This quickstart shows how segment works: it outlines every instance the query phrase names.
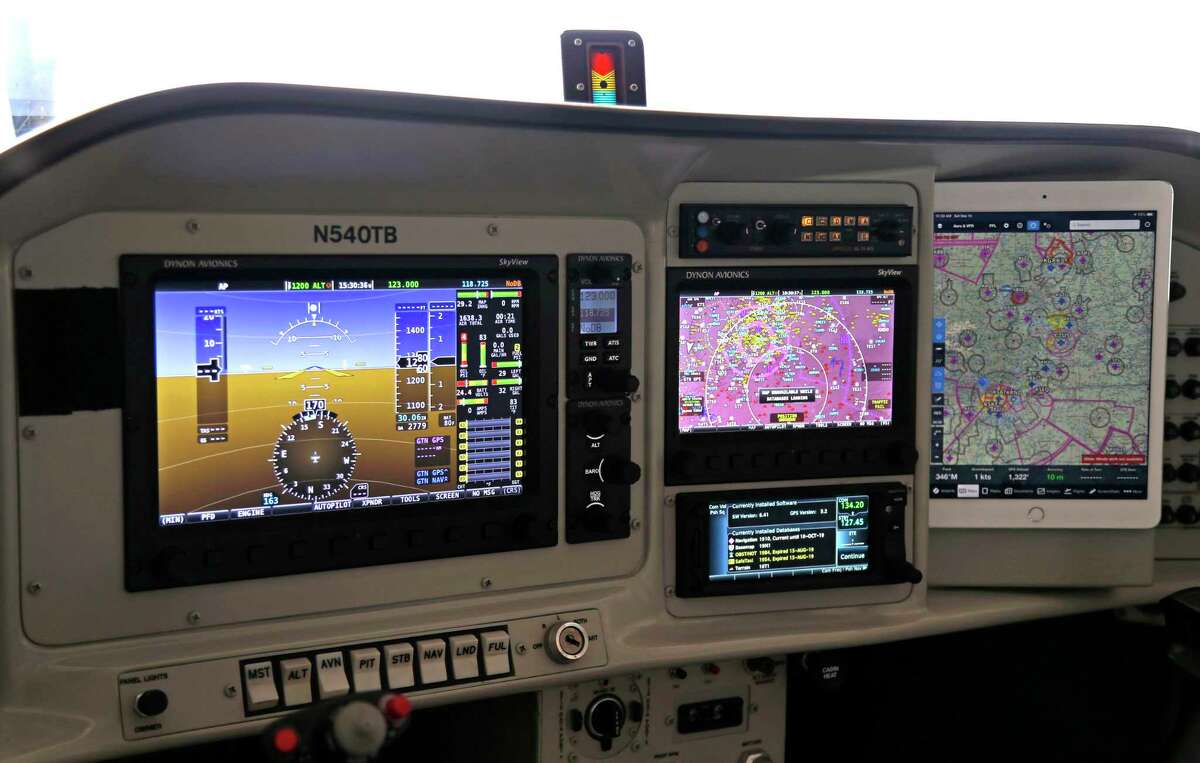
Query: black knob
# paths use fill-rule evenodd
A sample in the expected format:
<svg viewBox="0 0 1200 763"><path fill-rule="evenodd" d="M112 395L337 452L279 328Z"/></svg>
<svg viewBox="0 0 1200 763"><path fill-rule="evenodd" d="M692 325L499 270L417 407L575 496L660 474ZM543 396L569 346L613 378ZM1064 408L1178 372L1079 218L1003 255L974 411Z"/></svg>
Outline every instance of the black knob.
<svg viewBox="0 0 1200 763"><path fill-rule="evenodd" d="M1167 399L1176 399L1181 393L1181 386L1175 379L1168 379L1165 385L1165 395Z"/></svg>
<svg viewBox="0 0 1200 763"><path fill-rule="evenodd" d="M1183 504L1174 511L1176 521L1186 525L1191 525L1196 523L1200 518L1200 514L1195 507L1189 504Z"/></svg>
<svg viewBox="0 0 1200 763"><path fill-rule="evenodd" d="M700 470L700 457L694 452L685 450L678 453L674 458L672 462L673 466L675 472L685 477L693 477L698 475Z"/></svg>
<svg viewBox="0 0 1200 763"><path fill-rule="evenodd" d="M639 723L642 721L644 714L644 708L641 702L634 700L629 703L628 710L628 718L635 723Z"/></svg>
<svg viewBox="0 0 1200 763"><path fill-rule="evenodd" d="M1184 396L1190 399L1195 399L1200 398L1200 380L1194 379L1188 379L1183 383L1182 388Z"/></svg>
<svg viewBox="0 0 1200 763"><path fill-rule="evenodd" d="M923 573L916 567L906 560L897 560L888 563L886 566L888 575L893 581L899 582L903 582L915 585L919 584L923 579Z"/></svg>
<svg viewBox="0 0 1200 763"><path fill-rule="evenodd" d="M1184 440L1193 441L1200 438L1200 423L1193 420L1184 422L1180 427L1180 433Z"/></svg>
<svg viewBox="0 0 1200 763"><path fill-rule="evenodd" d="M1166 349L1168 357L1177 357L1182 351L1182 342L1176 337L1172 336L1167 339Z"/></svg>
<svg viewBox="0 0 1200 763"><path fill-rule="evenodd" d="M1185 463L1180 466L1177 471L1179 480L1190 483L1194 483L1200 480L1200 467L1192 463Z"/></svg>
<svg viewBox="0 0 1200 763"><path fill-rule="evenodd" d="M1169 301L1174 302L1180 300L1186 295L1187 291L1186 287L1178 281L1172 280L1169 287Z"/></svg>
<svg viewBox="0 0 1200 763"><path fill-rule="evenodd" d="M134 701L134 709L140 716L148 718L157 716L165 712L169 704L168 695L160 689L150 689L138 693Z"/></svg>
<svg viewBox="0 0 1200 763"><path fill-rule="evenodd" d="M589 736L598 741L603 752L611 750L613 740L621 735L626 719L626 708L624 702L614 694L606 694L594 698L589 704L584 712L584 727Z"/></svg>
<svg viewBox="0 0 1200 763"><path fill-rule="evenodd" d="M1162 525L1172 524L1176 520L1174 509L1167 503L1163 503L1161 508L1160 523Z"/></svg>
<svg viewBox="0 0 1200 763"><path fill-rule="evenodd" d="M1200 337L1189 337L1184 343L1184 353L1190 357L1200 356Z"/></svg>
<svg viewBox="0 0 1200 763"><path fill-rule="evenodd" d="M158 553L152 563L152 570L156 577L167 581L178 582L182 581L186 572L187 560L187 554L183 549L173 546L168 546Z"/></svg>
<svg viewBox="0 0 1200 763"><path fill-rule="evenodd" d="M1163 429L1163 439L1166 441L1177 439L1180 435L1180 433L1178 425L1171 421L1165 421Z"/></svg>
<svg viewBox="0 0 1200 763"><path fill-rule="evenodd" d="M639 465L617 455L610 455L602 458L593 470L599 481L605 484L631 485L637 482L641 477L641 469Z"/></svg>
<svg viewBox="0 0 1200 763"><path fill-rule="evenodd" d="M743 244L749 241L751 234L749 225L744 223L729 221L724 221L716 228L716 235L719 240L725 244L730 245L738 245Z"/></svg>
<svg viewBox="0 0 1200 763"><path fill-rule="evenodd" d="M770 225L769 232L769 236L771 243L778 245L788 245L793 243L798 233L798 226L793 222L785 220L777 220Z"/></svg>
<svg viewBox="0 0 1200 763"><path fill-rule="evenodd" d="M1169 463L1164 463L1162 471L1163 479L1164 482L1174 482L1178 477L1177 470L1175 466Z"/></svg>

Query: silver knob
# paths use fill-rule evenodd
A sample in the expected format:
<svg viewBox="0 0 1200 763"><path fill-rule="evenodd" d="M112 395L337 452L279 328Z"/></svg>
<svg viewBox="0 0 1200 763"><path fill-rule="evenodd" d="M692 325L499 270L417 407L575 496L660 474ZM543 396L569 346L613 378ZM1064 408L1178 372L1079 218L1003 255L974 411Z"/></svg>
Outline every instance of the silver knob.
<svg viewBox="0 0 1200 763"><path fill-rule="evenodd" d="M739 759L739 763L773 763L770 755L766 751L760 750L750 750L743 753Z"/></svg>
<svg viewBox="0 0 1200 763"><path fill-rule="evenodd" d="M582 658L588 650L588 633L582 625L574 621L560 621L547 628L545 639L545 648L548 654L554 661L564 664L570 664Z"/></svg>

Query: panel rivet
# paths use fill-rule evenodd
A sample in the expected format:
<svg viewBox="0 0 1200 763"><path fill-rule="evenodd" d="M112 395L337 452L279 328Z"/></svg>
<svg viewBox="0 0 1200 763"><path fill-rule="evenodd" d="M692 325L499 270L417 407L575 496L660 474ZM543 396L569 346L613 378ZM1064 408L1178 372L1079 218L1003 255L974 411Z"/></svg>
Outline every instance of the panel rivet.
<svg viewBox="0 0 1200 763"><path fill-rule="evenodd" d="M633 273L641 273L644 268L643 264L640 262L634 262L632 267Z"/></svg>
<svg viewBox="0 0 1200 763"><path fill-rule="evenodd" d="M42 589L42 584L37 581L32 581L27 584L27 590L31 595L35 595L39 594Z"/></svg>
<svg viewBox="0 0 1200 763"><path fill-rule="evenodd" d="M489 577L485 577L481 579L480 584L481 588L488 589L492 587L493 583L492 579Z"/></svg>
<svg viewBox="0 0 1200 763"><path fill-rule="evenodd" d="M575 89L580 92L584 91L586 87L584 83L580 82L575 85Z"/></svg>
<svg viewBox="0 0 1200 763"><path fill-rule="evenodd" d="M25 426L21 431L22 438L26 440L31 440L35 439L36 435L36 429L32 426Z"/></svg>
<svg viewBox="0 0 1200 763"><path fill-rule="evenodd" d="M494 223L489 223L486 228L486 231L489 236L494 236L498 235L499 231L499 226Z"/></svg>
<svg viewBox="0 0 1200 763"><path fill-rule="evenodd" d="M631 529L636 531L640 529L642 524L640 519L635 518L630 522Z"/></svg>
<svg viewBox="0 0 1200 763"><path fill-rule="evenodd" d="M630 92L636 92L640 89L637 83L630 83L629 88Z"/></svg>
<svg viewBox="0 0 1200 763"><path fill-rule="evenodd" d="M33 270L28 266L20 266L17 270L17 275L20 280L30 280L33 276Z"/></svg>
<svg viewBox="0 0 1200 763"><path fill-rule="evenodd" d="M576 46L582 46L583 42L582 39L577 37L573 39L573 45Z"/></svg>
<svg viewBox="0 0 1200 763"><path fill-rule="evenodd" d="M665 718L665 723L668 727L674 725L675 719L673 715L667 715Z"/></svg>
<svg viewBox="0 0 1200 763"><path fill-rule="evenodd" d="M631 47L636 47L637 43L635 39L631 39L627 40L627 46L633 48Z"/></svg>
<svg viewBox="0 0 1200 763"><path fill-rule="evenodd" d="M238 690L236 685L232 684L228 684L224 687L223 692L224 696L228 698L233 698L237 696Z"/></svg>
<svg viewBox="0 0 1200 763"><path fill-rule="evenodd" d="M520 655L524 655L527 651L527 646L523 643L519 643L516 647L516 653Z"/></svg>
<svg viewBox="0 0 1200 763"><path fill-rule="evenodd" d="M666 598L670 598L674 596L674 588L671 586L667 586L664 591Z"/></svg>
<svg viewBox="0 0 1200 763"><path fill-rule="evenodd" d="M197 220L193 219L190 219L185 222L185 230L190 234L194 234L198 232L199 228L199 224Z"/></svg>
<svg viewBox="0 0 1200 763"><path fill-rule="evenodd" d="M188 623L194 625L200 622L201 617L198 611L193 610L188 613L186 618Z"/></svg>

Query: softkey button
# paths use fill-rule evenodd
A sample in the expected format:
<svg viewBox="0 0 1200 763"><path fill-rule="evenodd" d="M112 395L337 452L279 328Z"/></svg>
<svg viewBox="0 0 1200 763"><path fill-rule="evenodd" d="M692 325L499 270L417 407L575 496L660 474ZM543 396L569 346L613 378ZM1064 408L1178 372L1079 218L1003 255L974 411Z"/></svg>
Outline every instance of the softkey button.
<svg viewBox="0 0 1200 763"><path fill-rule="evenodd" d="M310 658L297 658L281 661L279 668L281 672L284 704L289 707L306 704L312 702L311 675L311 668L312 664Z"/></svg>
<svg viewBox="0 0 1200 763"><path fill-rule="evenodd" d="M446 655L446 642L442 639L429 639L418 642L416 648L419 656L420 672L420 677L422 685L445 682L447 678Z"/></svg>
<svg viewBox="0 0 1200 763"><path fill-rule="evenodd" d="M491 631L481 634L481 646L483 653L483 667L485 676L493 676L506 674L510 671L509 660L509 634L505 631Z"/></svg>
<svg viewBox="0 0 1200 763"><path fill-rule="evenodd" d="M392 689L398 689L410 687L415 683L413 665L413 646L407 643L385 645L384 652L388 685Z"/></svg>
<svg viewBox="0 0 1200 763"><path fill-rule="evenodd" d="M348 694L350 689L345 669L344 656L340 651L317 654L317 674L319 697L323 699Z"/></svg>
<svg viewBox="0 0 1200 763"><path fill-rule="evenodd" d="M374 647L353 650L350 655L353 683L355 692L376 691L381 689L380 670L380 651Z"/></svg>
<svg viewBox="0 0 1200 763"><path fill-rule="evenodd" d="M273 667L270 661L246 664L243 668L245 687L245 699L247 711L258 711L276 706L280 702L274 679Z"/></svg>
<svg viewBox="0 0 1200 763"><path fill-rule="evenodd" d="M600 338L585 338L581 340L581 348L585 351L600 349Z"/></svg>
<svg viewBox="0 0 1200 763"><path fill-rule="evenodd" d="M465 634L450 637L450 643L451 665L453 678L457 680L479 677L479 666L478 662L479 642L476 636L469 634Z"/></svg>

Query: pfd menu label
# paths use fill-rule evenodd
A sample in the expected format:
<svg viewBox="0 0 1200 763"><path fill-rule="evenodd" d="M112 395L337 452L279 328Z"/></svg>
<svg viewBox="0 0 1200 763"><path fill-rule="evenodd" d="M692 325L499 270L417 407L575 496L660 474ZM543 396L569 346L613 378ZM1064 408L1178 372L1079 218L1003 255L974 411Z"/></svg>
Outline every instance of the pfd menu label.
<svg viewBox="0 0 1200 763"><path fill-rule="evenodd" d="M869 498L863 494L809 499L781 498L713 502L708 507L710 525L709 580L727 580L795 575L809 575L863 571L868 569Z"/></svg>

